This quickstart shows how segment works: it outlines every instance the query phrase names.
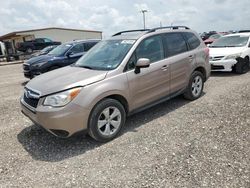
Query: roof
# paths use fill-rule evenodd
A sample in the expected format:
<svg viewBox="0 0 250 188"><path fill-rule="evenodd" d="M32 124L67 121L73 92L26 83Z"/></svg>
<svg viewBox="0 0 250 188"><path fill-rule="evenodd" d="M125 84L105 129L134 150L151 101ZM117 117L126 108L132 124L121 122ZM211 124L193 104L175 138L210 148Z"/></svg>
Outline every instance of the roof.
<svg viewBox="0 0 250 188"><path fill-rule="evenodd" d="M75 40L64 43L65 44L74 44L81 43L94 42L99 42L102 40L100 39L88 39L84 40Z"/></svg>
<svg viewBox="0 0 250 188"><path fill-rule="evenodd" d="M192 31L191 29L185 26L168 26L164 27L158 27L151 29L146 29L128 30L119 32L113 35L112 35L110 39L127 39L136 40L143 36L144 35L152 33L157 33L174 32L178 31L179 32L183 32L188 31L188 32Z"/></svg>
<svg viewBox="0 0 250 188"><path fill-rule="evenodd" d="M102 31L89 30L73 29L68 28L52 27L47 27L49 28L45 28L35 29L29 30L17 31L6 34L2 36L0 36L0 40L6 39L17 36L23 33L32 32L47 30L57 29L58 30L76 31L83 32L89 32L102 33Z"/></svg>

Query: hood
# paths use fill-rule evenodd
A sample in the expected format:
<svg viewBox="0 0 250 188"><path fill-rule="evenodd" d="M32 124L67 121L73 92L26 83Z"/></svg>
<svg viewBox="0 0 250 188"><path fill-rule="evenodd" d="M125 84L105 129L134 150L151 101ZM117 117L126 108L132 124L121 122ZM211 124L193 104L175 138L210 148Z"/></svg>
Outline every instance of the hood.
<svg viewBox="0 0 250 188"><path fill-rule="evenodd" d="M69 66L52 71L43 74L34 78L30 81L27 83L26 87L40 92L42 96L57 92L75 87L88 85L102 80L105 78L108 71L106 71L92 70L79 67L78 67Z"/></svg>
<svg viewBox="0 0 250 188"><path fill-rule="evenodd" d="M42 55L40 56L34 57L30 59L27 61L26 60L26 64L31 64L29 65L40 63L47 61L56 60L54 59L59 59L59 57L57 57L50 55Z"/></svg>
<svg viewBox="0 0 250 188"><path fill-rule="evenodd" d="M226 47L224 48L209 48L209 50L210 56L214 57L215 56L225 56L239 53L243 52L244 48L245 47Z"/></svg>

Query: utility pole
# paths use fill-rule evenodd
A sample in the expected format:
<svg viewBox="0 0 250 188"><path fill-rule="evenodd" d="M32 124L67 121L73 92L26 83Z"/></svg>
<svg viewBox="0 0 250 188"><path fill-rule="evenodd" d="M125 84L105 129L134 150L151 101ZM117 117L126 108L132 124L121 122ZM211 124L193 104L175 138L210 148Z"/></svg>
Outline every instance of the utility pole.
<svg viewBox="0 0 250 188"><path fill-rule="evenodd" d="M141 10L141 12L143 15L143 21L144 29L146 29L145 17L145 13L149 11L145 10Z"/></svg>

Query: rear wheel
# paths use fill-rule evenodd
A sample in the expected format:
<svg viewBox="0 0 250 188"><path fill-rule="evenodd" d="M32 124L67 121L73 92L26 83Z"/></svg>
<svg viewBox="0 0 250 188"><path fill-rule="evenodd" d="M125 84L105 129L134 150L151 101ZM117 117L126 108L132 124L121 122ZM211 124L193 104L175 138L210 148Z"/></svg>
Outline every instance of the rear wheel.
<svg viewBox="0 0 250 188"><path fill-rule="evenodd" d="M198 71L195 71L191 76L189 83L189 84L185 93L184 94L184 98L185 98L189 100L193 100L198 99L201 95L203 90L204 82L204 77L202 73Z"/></svg>
<svg viewBox="0 0 250 188"><path fill-rule="evenodd" d="M126 114L125 110L122 104L116 100L112 99L104 99L95 106L90 116L89 121L88 129L89 135L97 141L102 142L106 142L111 140L116 137L119 133L124 124L125 124Z"/></svg>

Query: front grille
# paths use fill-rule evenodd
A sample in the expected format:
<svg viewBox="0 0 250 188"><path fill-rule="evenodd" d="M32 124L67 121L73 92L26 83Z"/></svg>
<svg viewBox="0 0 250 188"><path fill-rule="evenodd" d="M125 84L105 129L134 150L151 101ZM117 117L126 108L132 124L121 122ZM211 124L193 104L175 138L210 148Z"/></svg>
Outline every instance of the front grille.
<svg viewBox="0 0 250 188"><path fill-rule="evenodd" d="M30 66L26 64L23 64L23 70L28 71L30 70Z"/></svg>
<svg viewBox="0 0 250 188"><path fill-rule="evenodd" d="M24 94L24 99L25 103L26 103L32 107L35 108L37 107L39 99L35 99L27 98Z"/></svg>
<svg viewBox="0 0 250 188"><path fill-rule="evenodd" d="M219 70L224 69L224 66L220 65L211 65L211 69L214 70Z"/></svg>
<svg viewBox="0 0 250 188"><path fill-rule="evenodd" d="M224 56L216 56L214 57L210 57L210 60L213 61L218 61L224 58Z"/></svg>
<svg viewBox="0 0 250 188"><path fill-rule="evenodd" d="M39 100L39 95L40 97L39 93L33 91L29 89L25 88L23 100L25 101L25 103L34 108L36 108L38 104Z"/></svg>

